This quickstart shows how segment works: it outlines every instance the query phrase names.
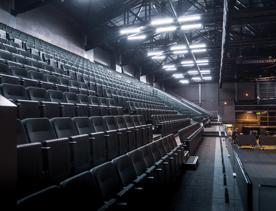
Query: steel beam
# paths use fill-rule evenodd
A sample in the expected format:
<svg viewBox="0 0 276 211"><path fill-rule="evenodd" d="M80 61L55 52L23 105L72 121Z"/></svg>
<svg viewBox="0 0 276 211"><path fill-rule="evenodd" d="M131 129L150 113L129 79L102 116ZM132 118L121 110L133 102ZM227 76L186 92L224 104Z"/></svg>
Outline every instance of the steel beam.
<svg viewBox="0 0 276 211"><path fill-rule="evenodd" d="M191 55L193 60L195 64L199 74L201 78L202 80L203 78L203 77L200 71L200 69L197 63L196 64L196 59L193 53L191 51ZM169 0L169 3L171 8L173 12L173 15L176 17L174 18L178 18L178 16L171 0ZM183 36L185 41L188 48L189 50L190 48L190 43L185 33L183 31Z"/></svg>
<svg viewBox="0 0 276 211"><path fill-rule="evenodd" d="M223 75L224 67L224 61L226 56L229 38L229 33L231 25L231 21L232 11L234 7L236 0L224 0L223 17L222 37L221 53L221 57L219 73L219 83L220 89L222 86Z"/></svg>

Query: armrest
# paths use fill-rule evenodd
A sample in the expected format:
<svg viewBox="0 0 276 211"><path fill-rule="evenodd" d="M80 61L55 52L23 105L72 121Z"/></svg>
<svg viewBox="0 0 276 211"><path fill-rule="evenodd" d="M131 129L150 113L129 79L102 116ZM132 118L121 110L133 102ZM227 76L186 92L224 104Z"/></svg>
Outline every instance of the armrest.
<svg viewBox="0 0 276 211"><path fill-rule="evenodd" d="M50 147L46 147L44 146L40 148L43 150L48 150L52 148Z"/></svg>
<svg viewBox="0 0 276 211"><path fill-rule="evenodd" d="M142 187L135 187L134 190L139 191L143 191L145 189Z"/></svg>
<svg viewBox="0 0 276 211"><path fill-rule="evenodd" d="M96 138L92 136L93 137L89 137L90 142L91 141L96 140Z"/></svg>

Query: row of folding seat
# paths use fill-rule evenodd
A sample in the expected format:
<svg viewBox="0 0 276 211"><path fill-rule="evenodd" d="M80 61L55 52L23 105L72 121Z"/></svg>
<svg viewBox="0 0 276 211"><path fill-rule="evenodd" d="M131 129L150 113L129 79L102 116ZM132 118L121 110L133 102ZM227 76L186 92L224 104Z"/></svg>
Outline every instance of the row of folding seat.
<svg viewBox="0 0 276 211"><path fill-rule="evenodd" d="M153 125L156 125L161 122L166 121L172 120L183 119L187 117L183 114L158 114L156 115L151 115L151 121Z"/></svg>
<svg viewBox="0 0 276 211"><path fill-rule="evenodd" d="M160 122L156 125L153 126L155 126L154 130L155 128L156 133L161 133L163 136L171 133L175 133L182 128L184 128L191 124L191 119L187 118L183 118L185 119L180 119L165 121Z"/></svg>
<svg viewBox="0 0 276 211"><path fill-rule="evenodd" d="M61 76L69 75L67 76L75 80L74 83L83 83L83 81L89 82L92 81L97 82L97 86L101 85L106 88L112 90L112 85L116 91L118 87L123 89L128 96L128 98L121 98L125 101L124 99L138 99L152 101L157 102L159 101L153 94L148 96L143 93L144 89L140 91L140 83L129 82L129 80L124 81L119 77L117 77L117 74L113 74L112 71L106 69L101 66L93 64L91 67L97 67L95 68L89 69L89 67L86 67L88 71L82 72L83 74L82 76L78 74L78 76L76 71L80 71L80 68L77 68L73 71L69 68L73 66L68 65L69 70L61 72ZM55 61L53 63L54 68L58 69L59 67L57 60L54 59L55 56L47 55L43 60L52 65L51 61ZM50 80L55 81L57 85L63 81L69 79L64 79L53 76L49 76ZM97 71L92 75L96 77L90 77L92 72L90 70ZM113 81L109 81L110 75L114 75L114 77L111 77ZM20 61L26 64L24 65L29 66L29 64L22 60ZM89 77L84 80L85 75ZM115 80L118 84L114 85ZM124 96L124 92L122 92L121 95ZM27 77L26 73L23 77ZM138 83L139 85L139 89L137 89ZM106 95L100 95L98 96L108 96ZM166 113L171 113L169 112L163 112ZM87 87L90 89L92 87ZM133 94L128 94L132 92ZM48 77L45 78L48 80ZM83 73L89 74L87 75ZM151 91L147 92L150 93ZM142 112L137 112L140 113Z"/></svg>
<svg viewBox="0 0 276 211"><path fill-rule="evenodd" d="M17 47L10 45L11 44L0 43L0 48L1 50L10 52L16 54L22 55L22 56L31 58L37 60L41 60L40 56L32 54L30 51L27 51L17 46Z"/></svg>
<svg viewBox="0 0 276 211"><path fill-rule="evenodd" d="M18 208L24 209L31 208L40 208L43 204L44 209L49 210L55 208L64 208L79 209L80 206L87 207L91 210L141 210L149 207L149 203L152 203L154 195L160 195L160 190L164 194L165 185L170 186L181 172L183 162L186 158L187 154L182 146L178 146L172 134L155 141L130 152L129 152L93 168L89 171L85 171L63 181L57 186L52 186L30 195L17 201ZM147 203L140 203L145 201L149 202ZM142 204L147 204L143 208Z"/></svg>
<svg viewBox="0 0 276 211"><path fill-rule="evenodd" d="M19 61L18 61L8 54L10 53L4 52L1 53L0 51L0 56L3 55L2 57L4 57L2 58L10 61L17 61L19 63L23 63L21 64L29 66L31 65L30 63L32 62L26 61L27 60L21 57L19 57ZM41 64L39 63L40 65L36 67L39 68L43 68ZM11 52L14 50L10 49L8 50ZM54 68L50 66L52 68L49 70L53 70ZM24 52L26 52L25 50Z"/></svg>
<svg viewBox="0 0 276 211"><path fill-rule="evenodd" d="M44 58L45 60L49 60L50 59L55 57L50 56L52 55L43 54L41 55L45 55ZM102 71L102 69L105 70L100 66L92 69L95 70L99 71L100 74ZM85 62L88 67L88 65L92 67L94 66L98 66L96 65L91 66L91 63L89 63L88 60L86 60L87 62ZM80 61L84 58L79 57L78 59L75 57L74 56L74 60L78 60ZM10 49L11 53L14 49ZM14 46L19 47L18 45L14 45ZM60 54L55 54L55 56L59 55ZM11 43L14 44L16 43ZM57 47L56 50L58 49ZM59 50L61 50L60 48ZM45 56L47 55L47 57ZM68 58L67 56L66 58ZM37 59L39 59L38 57ZM84 59L83 61L85 61Z"/></svg>
<svg viewBox="0 0 276 211"><path fill-rule="evenodd" d="M149 143L152 141L152 130L151 125L146 125L142 116L131 116L127 116L81 117L70 118L66 117L62 117L50 119L46 118L31 118L21 121L17 120L17 141L18 171L18 190L19 195L23 195L46 184L52 184L72 175L112 159L120 155Z"/></svg>
<svg viewBox="0 0 276 211"><path fill-rule="evenodd" d="M24 61L22 61L22 63L28 66L29 66L28 61L27 63ZM9 58L3 57L7 59ZM49 66L52 68L54 67ZM12 60L10 57L9 60L11 59ZM128 88L127 86L126 89ZM41 68L40 66L39 68Z"/></svg>
<svg viewBox="0 0 276 211"><path fill-rule="evenodd" d="M203 126L199 123L195 123L190 125L189 125L179 130L178 132L181 143L183 143L188 151L189 151L191 155L194 155L197 149L201 143L203 135Z"/></svg>
<svg viewBox="0 0 276 211"><path fill-rule="evenodd" d="M7 98L14 102L17 106L18 118L22 119L26 118L45 117L49 118L63 116L63 117L84 116L111 115L115 115L122 114L122 108L114 105L114 103L111 99L105 98L100 98L93 96L82 94L77 94L70 92L66 92L62 93L61 91L53 90L47 90L42 88L32 87L28 87L25 89L22 85L8 84L0 84L0 93Z"/></svg>
<svg viewBox="0 0 276 211"><path fill-rule="evenodd" d="M75 81L73 80L69 80L70 78L59 77L59 75L54 75L47 71L39 71L35 69L31 69L30 67L25 67L27 68L21 67L9 66L5 64L0 64L0 74L3 75L10 76L8 75L14 76L13 78L17 77L19 79L30 80L30 79L38 84L40 82L45 82L53 84L59 86L57 85L68 87L73 87L82 89L86 89L90 88L87 84L80 82Z"/></svg>
<svg viewBox="0 0 276 211"><path fill-rule="evenodd" d="M129 113L135 113L140 114L145 116L147 120L150 120L150 117L154 114L166 114L175 113L177 112L173 110L164 105L157 105L149 103L143 103L128 101L128 109Z"/></svg>
<svg viewBox="0 0 276 211"><path fill-rule="evenodd" d="M39 82L45 85L45 82L52 84L58 87L65 88L65 86L77 89L82 89L79 91L83 91L83 89L90 89L96 92L98 96L106 96L105 92L98 89L103 89L107 86L97 83L96 85L91 78L80 75L76 76L76 78L73 77L72 74L68 76L66 74L59 72L57 73L52 70L48 71L49 70L43 70L39 69L39 71L36 69L29 66L23 67L19 63L19 66L13 66L15 65L13 62L12 67L8 67L8 65L1 64L0 69L1 74L16 76L14 77L10 77L6 76L1 79L7 82L18 83L20 79L24 81L24 85L28 86L32 85L33 86L38 86ZM135 97L139 99L139 95L134 95L134 93L131 97L135 99ZM149 100L153 100L150 97ZM67 77L68 78L64 78L64 76ZM14 78L17 77L17 80ZM72 80L68 80L71 78Z"/></svg>

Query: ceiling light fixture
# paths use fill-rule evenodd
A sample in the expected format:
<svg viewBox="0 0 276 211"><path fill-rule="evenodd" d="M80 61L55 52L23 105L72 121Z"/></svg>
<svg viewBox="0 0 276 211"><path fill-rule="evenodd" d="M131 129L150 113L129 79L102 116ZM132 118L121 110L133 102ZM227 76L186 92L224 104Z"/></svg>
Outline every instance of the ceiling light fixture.
<svg viewBox="0 0 276 211"><path fill-rule="evenodd" d="M172 32L176 30L178 28L175 26L166 26L168 27L164 27L156 28L156 33L168 32Z"/></svg>
<svg viewBox="0 0 276 211"><path fill-rule="evenodd" d="M190 60L185 60L181 62L182 65L187 64L194 64L194 61Z"/></svg>
<svg viewBox="0 0 276 211"><path fill-rule="evenodd" d="M191 50L192 49L205 48L206 48L206 44L202 43L198 44L192 44L189 46Z"/></svg>
<svg viewBox="0 0 276 211"><path fill-rule="evenodd" d="M208 70L200 70L201 74L210 74L211 71L207 69Z"/></svg>
<svg viewBox="0 0 276 211"><path fill-rule="evenodd" d="M163 55L163 51L150 51L152 52L148 52L147 55L150 56L159 56Z"/></svg>
<svg viewBox="0 0 276 211"><path fill-rule="evenodd" d="M181 79L183 80L179 80L180 83L185 84L189 84L189 80L185 79Z"/></svg>
<svg viewBox="0 0 276 211"><path fill-rule="evenodd" d="M201 77L192 77L192 80L195 81L201 81Z"/></svg>
<svg viewBox="0 0 276 211"><path fill-rule="evenodd" d="M183 74L175 73L177 74L173 74L172 76L177 79L185 78L184 77L184 75Z"/></svg>
<svg viewBox="0 0 276 211"><path fill-rule="evenodd" d="M198 64L203 63L208 63L210 61L207 59L198 59L200 60L196 60L197 65Z"/></svg>
<svg viewBox="0 0 276 211"><path fill-rule="evenodd" d="M151 21L151 25L155 26L160 25L169 24L174 22L174 19L172 18L159 18Z"/></svg>
<svg viewBox="0 0 276 211"><path fill-rule="evenodd" d="M186 72L190 75L198 75L198 71L194 70L191 70Z"/></svg>
<svg viewBox="0 0 276 211"><path fill-rule="evenodd" d="M163 65L163 69L170 68L175 68L175 65Z"/></svg>
<svg viewBox="0 0 276 211"><path fill-rule="evenodd" d="M202 28L202 24L190 24L188 25L183 25L182 24L181 29L185 31L188 30L198 29Z"/></svg>
<svg viewBox="0 0 276 211"><path fill-rule="evenodd" d="M166 68L165 71L176 71L178 69L176 67L172 67L170 68Z"/></svg>
<svg viewBox="0 0 276 211"><path fill-rule="evenodd" d="M126 34L139 33L143 27L138 27L136 28L125 28L120 30L120 34Z"/></svg>
<svg viewBox="0 0 276 211"><path fill-rule="evenodd" d="M202 53L207 51L207 49L192 49L191 52L194 53Z"/></svg>
<svg viewBox="0 0 276 211"><path fill-rule="evenodd" d="M183 67L194 67L194 64L182 64Z"/></svg>
<svg viewBox="0 0 276 211"><path fill-rule="evenodd" d="M161 56L155 56L151 57L152 59L157 60L162 60L166 58L164 55L159 55Z"/></svg>
<svg viewBox="0 0 276 211"><path fill-rule="evenodd" d="M178 18L178 22L185 22L196 21L201 19L201 16L199 15L190 15L188 16L181 16Z"/></svg>
<svg viewBox="0 0 276 211"><path fill-rule="evenodd" d="M173 51L173 54L184 54L188 53L188 50L180 50L176 51Z"/></svg>
<svg viewBox="0 0 276 211"><path fill-rule="evenodd" d="M204 75L203 80L212 80L212 77L210 76L205 76Z"/></svg>
<svg viewBox="0 0 276 211"><path fill-rule="evenodd" d="M187 46L185 45L174 45L176 46L172 46L171 45L170 50L174 51L177 50L183 50L187 49Z"/></svg>
<svg viewBox="0 0 276 211"><path fill-rule="evenodd" d="M146 35L137 35L135 36L128 36L127 39L130 40L142 40L146 38Z"/></svg>

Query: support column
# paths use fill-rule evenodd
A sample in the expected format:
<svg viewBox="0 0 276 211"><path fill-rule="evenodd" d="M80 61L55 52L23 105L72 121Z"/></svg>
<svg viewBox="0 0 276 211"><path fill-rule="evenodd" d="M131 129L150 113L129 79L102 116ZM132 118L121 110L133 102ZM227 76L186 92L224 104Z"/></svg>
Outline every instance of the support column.
<svg viewBox="0 0 276 211"><path fill-rule="evenodd" d="M198 86L199 92L199 104L201 107L202 101L202 86L200 82L199 84L199 88Z"/></svg>

